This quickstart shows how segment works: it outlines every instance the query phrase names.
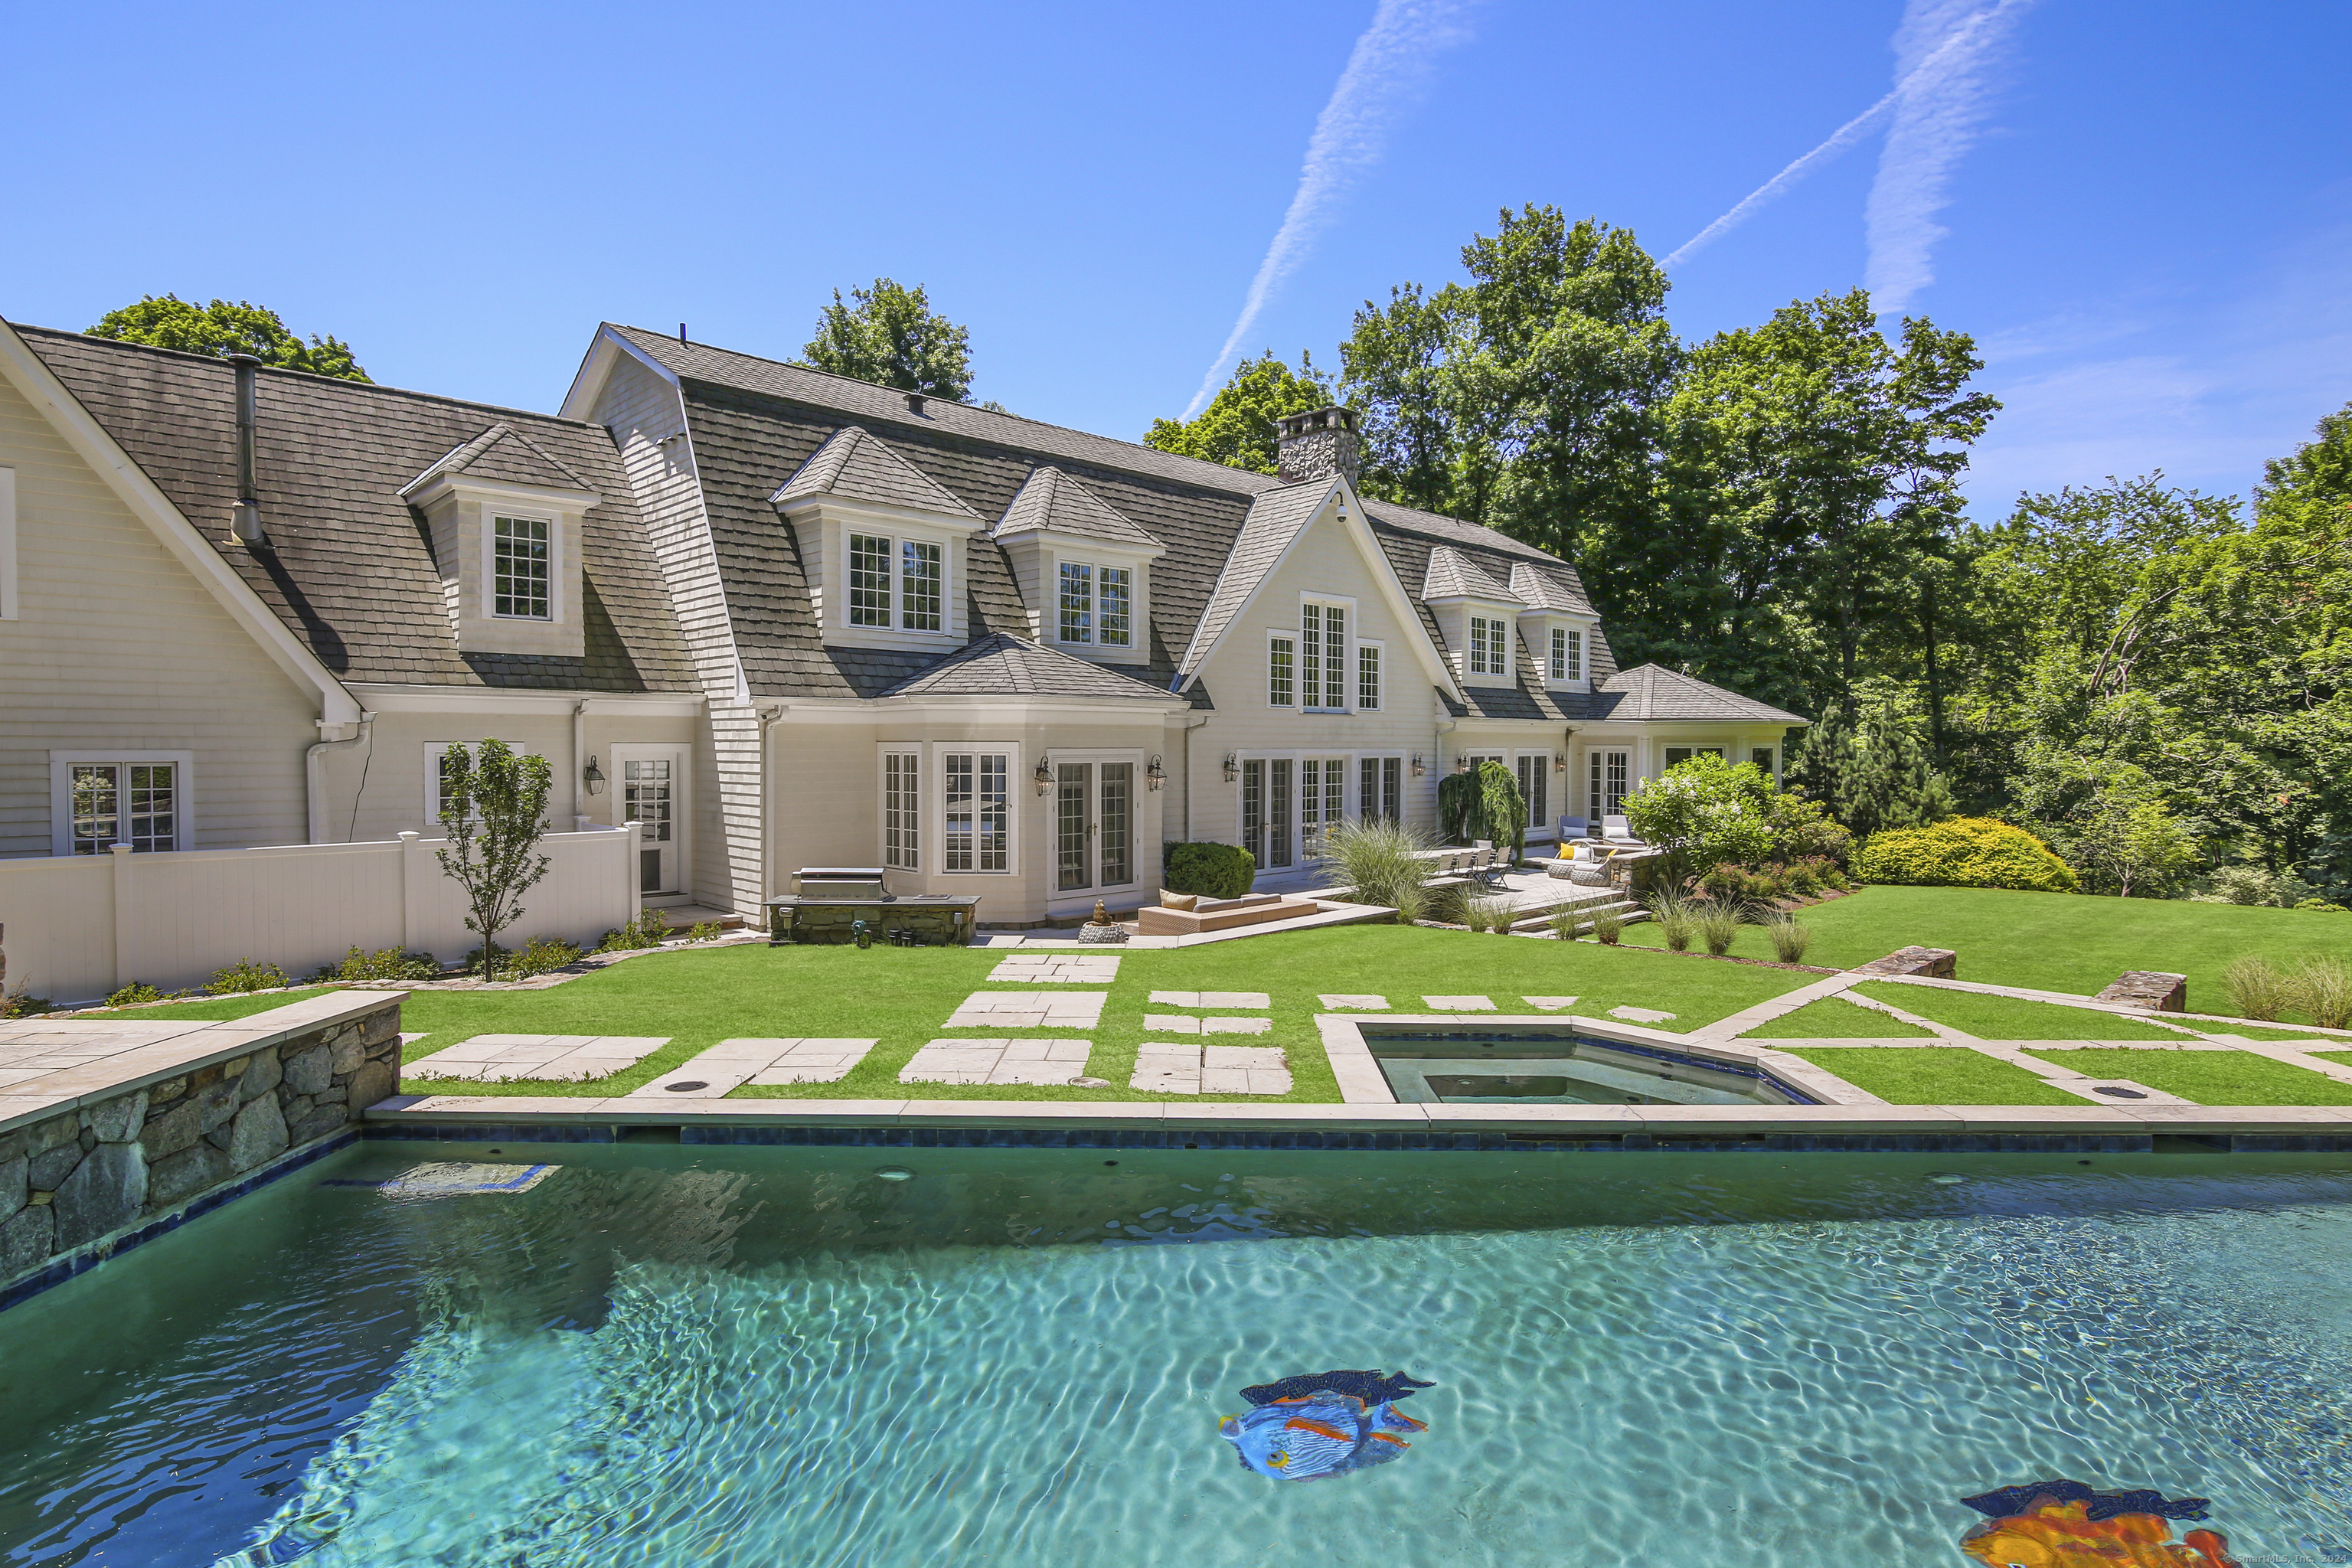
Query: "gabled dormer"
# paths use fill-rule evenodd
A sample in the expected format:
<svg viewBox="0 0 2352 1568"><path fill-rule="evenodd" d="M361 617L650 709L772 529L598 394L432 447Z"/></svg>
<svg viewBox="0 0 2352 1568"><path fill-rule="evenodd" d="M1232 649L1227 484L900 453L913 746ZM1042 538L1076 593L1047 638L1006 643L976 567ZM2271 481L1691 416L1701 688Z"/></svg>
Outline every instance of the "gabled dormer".
<svg viewBox="0 0 2352 1568"><path fill-rule="evenodd" d="M1489 687L1516 685L1518 677L1517 622L1528 606L1501 580L1470 556L1441 545L1431 552L1421 596L1435 616L1446 646L1447 658L1463 685Z"/></svg>
<svg viewBox="0 0 2352 1568"><path fill-rule="evenodd" d="M1034 469L992 532L1003 549L1027 611L1032 636L1040 643L1082 658L1115 664L1147 663L1150 658L1150 563L1165 552L1164 545L1072 478L1051 467Z"/></svg>
<svg viewBox="0 0 2352 1568"><path fill-rule="evenodd" d="M1568 567L1546 569L1526 561L1513 563L1508 588L1526 606L1517 618L1523 656L1530 661L1539 681L1551 690L1589 692L1598 617Z"/></svg>
<svg viewBox="0 0 2352 1568"><path fill-rule="evenodd" d="M582 580L582 519L602 499L584 480L520 432L502 423L491 426L432 465L397 493L424 517L459 651L580 658L585 653Z"/></svg>
<svg viewBox="0 0 2352 1568"><path fill-rule="evenodd" d="M833 645L908 649L944 649L966 642L966 541L985 525L977 513L872 435L853 425L834 433L770 499L796 533L823 642Z"/></svg>

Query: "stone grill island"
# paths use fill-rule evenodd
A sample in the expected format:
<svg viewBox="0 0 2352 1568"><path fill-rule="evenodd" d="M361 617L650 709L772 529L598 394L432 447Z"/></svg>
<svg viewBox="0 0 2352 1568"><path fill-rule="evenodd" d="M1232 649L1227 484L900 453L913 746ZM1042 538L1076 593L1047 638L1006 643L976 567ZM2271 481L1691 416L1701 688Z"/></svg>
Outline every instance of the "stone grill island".
<svg viewBox="0 0 2352 1568"><path fill-rule="evenodd" d="M971 939L981 900L975 895L890 895L885 889L882 868L803 868L794 875L794 893L765 900L772 944L851 944L863 933L873 943L908 946L962 946Z"/></svg>

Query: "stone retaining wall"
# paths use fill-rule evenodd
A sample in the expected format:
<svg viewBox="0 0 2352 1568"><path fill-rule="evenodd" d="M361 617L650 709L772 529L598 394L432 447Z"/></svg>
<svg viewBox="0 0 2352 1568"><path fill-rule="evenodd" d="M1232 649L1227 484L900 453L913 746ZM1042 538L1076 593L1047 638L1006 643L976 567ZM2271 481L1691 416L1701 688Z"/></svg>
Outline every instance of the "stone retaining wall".
<svg viewBox="0 0 2352 1568"><path fill-rule="evenodd" d="M357 1014L261 1043L170 1076L84 1096L74 1107L0 1133L0 1301L54 1270L61 1278L111 1252L125 1237L215 1191L252 1178L290 1152L331 1138L357 1121L360 1110L394 1091L399 1064L399 995L388 994ZM204 1031L184 1037L192 1047L203 1043Z"/></svg>

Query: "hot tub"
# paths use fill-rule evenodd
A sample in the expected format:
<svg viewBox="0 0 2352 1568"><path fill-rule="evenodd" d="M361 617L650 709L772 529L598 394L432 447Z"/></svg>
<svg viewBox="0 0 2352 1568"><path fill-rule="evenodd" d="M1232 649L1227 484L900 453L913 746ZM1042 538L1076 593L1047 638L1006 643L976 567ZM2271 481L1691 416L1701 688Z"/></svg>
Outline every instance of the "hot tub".
<svg viewBox="0 0 2352 1568"><path fill-rule="evenodd" d="M1442 1024L1361 1021L1358 1029L1400 1103L1620 1104L1818 1104L1818 1099L1758 1066L1690 1050L1601 1038L1567 1024L1447 1027Z"/></svg>

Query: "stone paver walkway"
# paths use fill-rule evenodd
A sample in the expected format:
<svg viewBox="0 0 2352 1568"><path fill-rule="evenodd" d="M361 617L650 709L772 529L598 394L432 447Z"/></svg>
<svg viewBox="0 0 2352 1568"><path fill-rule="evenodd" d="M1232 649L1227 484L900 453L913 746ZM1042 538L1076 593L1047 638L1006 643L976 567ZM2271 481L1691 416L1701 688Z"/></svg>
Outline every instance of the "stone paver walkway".
<svg viewBox="0 0 2352 1568"><path fill-rule="evenodd" d="M676 1093L719 1097L747 1084L762 1086L837 1082L878 1043L871 1038L742 1037L724 1040L622 1099L661 1099Z"/></svg>
<svg viewBox="0 0 2352 1568"><path fill-rule="evenodd" d="M1150 994L1150 1001L1155 1005L1209 1009L1265 1009L1271 1005L1269 994L1255 992L1184 992L1154 990Z"/></svg>
<svg viewBox="0 0 2352 1568"><path fill-rule="evenodd" d="M1391 1005L1385 996L1368 994L1320 994L1318 1000L1324 1008L1335 1010L1388 1010Z"/></svg>
<svg viewBox="0 0 2352 1568"><path fill-rule="evenodd" d="M984 1039L935 1038L919 1050L898 1076L901 1083L1025 1085L1067 1085L1084 1077L1091 1043L1084 1039L1038 1038Z"/></svg>
<svg viewBox="0 0 2352 1568"><path fill-rule="evenodd" d="M982 991L971 994L943 1026L953 1028L1028 1028L1057 1027L1091 1029L1097 1026L1108 993L1034 993Z"/></svg>
<svg viewBox="0 0 2352 1568"><path fill-rule="evenodd" d="M1625 1021L1643 1024L1661 1023L1674 1020L1676 1016L1671 1012L1632 1006L1617 1006L1610 1009L1610 1016Z"/></svg>
<svg viewBox="0 0 2352 1568"><path fill-rule="evenodd" d="M1496 1005L1488 996L1478 994L1425 995L1422 999L1430 1011L1496 1011Z"/></svg>
<svg viewBox="0 0 2352 1568"><path fill-rule="evenodd" d="M1146 1032L1187 1035L1212 1034L1257 1035L1271 1032L1271 1019L1267 1017L1243 1017L1223 1016L1197 1017L1186 1016L1147 1014L1143 1021Z"/></svg>
<svg viewBox="0 0 2352 1568"><path fill-rule="evenodd" d="M571 1082L592 1081L628 1068L668 1043L669 1037L488 1034L476 1036L403 1067L404 1078L499 1082L530 1079Z"/></svg>
<svg viewBox="0 0 2352 1568"><path fill-rule="evenodd" d="M1117 980L1120 959L1116 955L1055 953L1010 955L1000 962L989 976L991 983L1107 984Z"/></svg>
<svg viewBox="0 0 2352 1568"><path fill-rule="evenodd" d="M1549 1012L1562 1010L1573 1005L1579 998L1573 995L1562 996L1548 996L1528 995L1522 998L1530 1005L1540 1011Z"/></svg>
<svg viewBox="0 0 2352 1568"><path fill-rule="evenodd" d="M1236 1094L1276 1095L1290 1093L1294 1082L1281 1048L1147 1043L1139 1047L1130 1087L1139 1090L1181 1094Z"/></svg>

